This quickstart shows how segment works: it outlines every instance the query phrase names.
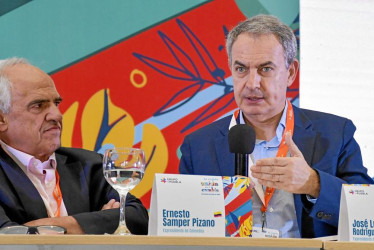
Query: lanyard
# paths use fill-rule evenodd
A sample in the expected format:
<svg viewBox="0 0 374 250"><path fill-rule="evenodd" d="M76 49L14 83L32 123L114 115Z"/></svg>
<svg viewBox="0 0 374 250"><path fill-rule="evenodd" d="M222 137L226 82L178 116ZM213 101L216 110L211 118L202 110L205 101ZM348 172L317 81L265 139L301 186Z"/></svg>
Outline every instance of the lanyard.
<svg viewBox="0 0 374 250"><path fill-rule="evenodd" d="M267 187L264 194L263 189L256 179L251 176L251 172L248 170L249 176L254 183L254 188L258 194L260 199L262 202L261 213L262 227L264 228L266 221L266 212L270 201L275 190L276 189ZM285 133L290 132L293 136L294 126L294 116L293 109L292 105L287 98L287 104L286 124L284 132L282 138L276 157L286 157L288 152L288 147L285 143ZM234 114L230 124L230 128L235 125L240 123L239 110L235 110ZM248 167L252 165L253 163L250 157L248 159Z"/></svg>
<svg viewBox="0 0 374 250"><path fill-rule="evenodd" d="M62 201L62 194L60 189L59 182L60 178L56 168L55 172L56 180L56 185L53 191L53 195L57 203L57 209L55 213L54 214L55 217L60 217L60 209Z"/></svg>
<svg viewBox="0 0 374 250"><path fill-rule="evenodd" d="M292 105L289 100L287 100L288 104L285 129L283 133L282 139L280 144L278 150L276 157L285 157L287 156L288 148L287 144L285 142L285 136L286 132L290 132L292 137L294 129L294 116L293 109ZM267 187L265 192L264 203L263 203L261 208L262 216L262 225L263 229L266 223L266 213L268 206L269 203L272 197L275 190L276 189L272 188Z"/></svg>

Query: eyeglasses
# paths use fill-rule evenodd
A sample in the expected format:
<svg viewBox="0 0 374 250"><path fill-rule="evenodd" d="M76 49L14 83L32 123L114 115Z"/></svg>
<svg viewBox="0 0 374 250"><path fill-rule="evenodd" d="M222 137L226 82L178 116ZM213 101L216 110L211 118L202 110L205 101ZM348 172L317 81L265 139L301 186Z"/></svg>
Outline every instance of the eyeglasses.
<svg viewBox="0 0 374 250"><path fill-rule="evenodd" d="M50 225L42 226L31 227L27 226L20 225L18 226L11 226L5 227L0 229L0 234L34 234L47 235L66 234L66 230L64 227L56 226L48 226Z"/></svg>

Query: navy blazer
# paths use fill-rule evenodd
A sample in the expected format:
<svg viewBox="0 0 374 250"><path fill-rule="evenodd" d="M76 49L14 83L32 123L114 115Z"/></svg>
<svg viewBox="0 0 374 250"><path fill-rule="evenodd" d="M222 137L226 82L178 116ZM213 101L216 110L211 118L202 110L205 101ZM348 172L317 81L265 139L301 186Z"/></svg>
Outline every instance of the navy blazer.
<svg viewBox="0 0 374 250"><path fill-rule="evenodd" d="M315 111L300 109L294 106L295 122L293 140L303 154L307 163L318 172L320 179L320 194L315 204L310 203L305 195L294 194L294 199L297 219L301 237L306 238L319 237L337 234L341 189L342 183L370 184L374 183L372 179L367 175L367 169L363 166L360 148L354 138L355 127L350 120L333 115ZM179 170L181 174L229 176L234 176L234 154L229 152L228 136L229 126L232 116L228 116L202 128L185 137L184 141L181 147L182 156L180 161Z"/></svg>
<svg viewBox="0 0 374 250"><path fill-rule="evenodd" d="M94 234L113 233L118 226L119 220L119 209L112 209L101 211L102 206L112 198L119 200L118 193L108 184L103 175L102 164L102 156L94 152L81 149L65 148L60 148L55 152L57 164L57 168L60 178L60 186L63 199L68 215L73 215L86 234ZM29 221L48 217L46 209L42 199L34 185L22 170L0 146L0 227L23 224ZM147 234L148 226L148 214L140 200L129 194L126 200L126 222L128 227L133 234Z"/></svg>

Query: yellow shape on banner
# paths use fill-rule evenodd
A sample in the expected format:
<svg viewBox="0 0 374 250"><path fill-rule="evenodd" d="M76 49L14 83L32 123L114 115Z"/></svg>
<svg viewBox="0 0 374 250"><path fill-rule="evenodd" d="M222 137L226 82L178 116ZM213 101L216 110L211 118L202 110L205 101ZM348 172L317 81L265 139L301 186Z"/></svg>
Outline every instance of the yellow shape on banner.
<svg viewBox="0 0 374 250"><path fill-rule="evenodd" d="M253 221L252 219L252 215L251 215L244 221L243 225L242 223L239 229L239 233L240 237L249 237L251 235L252 229L252 225Z"/></svg>
<svg viewBox="0 0 374 250"><path fill-rule="evenodd" d="M137 88L141 88L145 86L147 82L147 78L146 74L142 71L137 69L134 69L130 74L130 80L133 86ZM139 83L135 81L135 75L139 75L142 79L143 80Z"/></svg>
<svg viewBox="0 0 374 250"><path fill-rule="evenodd" d="M143 127L143 135L141 147L144 150L147 162L150 161L146 169L143 180L130 192L137 197L141 197L149 191L152 187L155 173L164 173L166 169L168 161L168 150L167 146L166 141L161 131L153 124L145 124ZM153 157L150 159L151 155Z"/></svg>
<svg viewBox="0 0 374 250"><path fill-rule="evenodd" d="M134 122L131 116L127 112L113 104L110 99L109 90L107 90L108 119L107 124L102 124L105 119L104 114L105 102L105 90L101 90L97 92L90 98L85 106L82 116L82 140L83 148L91 150L94 150L95 144L101 129L108 129L106 136L102 144L110 143L115 145L117 147L131 147L134 140L135 133ZM115 123L116 121L117 123L109 130L109 126Z"/></svg>
<svg viewBox="0 0 374 250"><path fill-rule="evenodd" d="M72 146L72 142L74 127L76 119L79 104L78 102L74 102L65 112L63 115L63 120L62 124L63 128L61 136L61 145L64 147L70 147Z"/></svg>
<svg viewBox="0 0 374 250"><path fill-rule="evenodd" d="M235 188L239 188L237 187L241 186L239 193L241 194L241 193L245 192L246 189L250 189L250 178L244 178L246 177L238 179L236 183L235 184Z"/></svg>
<svg viewBox="0 0 374 250"><path fill-rule="evenodd" d="M134 137L135 139L135 131L134 122L131 116L127 113L126 112L126 117L119 121L109 132L106 136L102 144L103 145L108 144L112 144L117 147L126 147L130 148L133 147Z"/></svg>

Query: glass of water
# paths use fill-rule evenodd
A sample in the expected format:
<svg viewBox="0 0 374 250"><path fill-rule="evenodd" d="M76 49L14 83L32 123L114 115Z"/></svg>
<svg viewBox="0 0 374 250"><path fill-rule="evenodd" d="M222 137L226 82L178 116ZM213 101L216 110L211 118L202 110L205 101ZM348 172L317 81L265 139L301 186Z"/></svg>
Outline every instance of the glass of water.
<svg viewBox="0 0 374 250"><path fill-rule="evenodd" d="M119 193L120 197L120 220L119 225L115 233L121 235L132 235L126 225L125 218L125 205L126 197L129 191L133 189L142 179L144 175L145 167L145 155L143 149L133 148L114 148L112 149L107 149L104 154L103 163L103 168L104 176L108 183Z"/></svg>

